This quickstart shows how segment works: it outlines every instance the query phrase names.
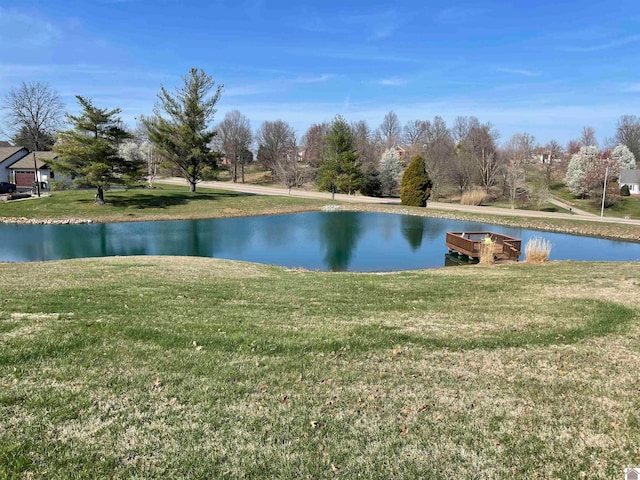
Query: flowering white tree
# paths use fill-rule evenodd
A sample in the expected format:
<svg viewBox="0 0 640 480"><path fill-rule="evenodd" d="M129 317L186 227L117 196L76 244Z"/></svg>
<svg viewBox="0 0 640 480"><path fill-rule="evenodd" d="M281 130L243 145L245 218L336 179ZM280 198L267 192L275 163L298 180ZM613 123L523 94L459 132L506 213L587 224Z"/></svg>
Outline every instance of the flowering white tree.
<svg viewBox="0 0 640 480"><path fill-rule="evenodd" d="M596 147L592 146L582 147L579 152L573 155L569 164L565 181L571 192L584 198L592 193L595 198L602 190L605 179L609 182L620 174L620 170L624 168L634 168L636 159L626 146L616 146L613 151L600 153Z"/></svg>
<svg viewBox="0 0 640 480"><path fill-rule="evenodd" d="M388 195L394 194L399 186L402 171L402 163L401 165L399 154L395 148L391 148L384 152L380 161L380 178L383 194Z"/></svg>
<svg viewBox="0 0 640 480"><path fill-rule="evenodd" d="M143 163L147 165L147 179L149 188L153 188L154 181L157 174L161 159L159 155L155 152L151 143L147 140L140 143L133 141L126 141L119 146L119 153L125 160L136 163Z"/></svg>
<svg viewBox="0 0 640 480"><path fill-rule="evenodd" d="M617 165L617 172L619 175L619 171L623 169L636 169L636 160L634 155L627 146L623 145L617 145L611 153L611 157Z"/></svg>
<svg viewBox="0 0 640 480"><path fill-rule="evenodd" d="M599 154L597 147L593 146L584 146L580 148L579 152L573 155L569 163L565 179L565 182L571 193L584 197L590 192L591 187L586 181L589 170L597 161Z"/></svg>

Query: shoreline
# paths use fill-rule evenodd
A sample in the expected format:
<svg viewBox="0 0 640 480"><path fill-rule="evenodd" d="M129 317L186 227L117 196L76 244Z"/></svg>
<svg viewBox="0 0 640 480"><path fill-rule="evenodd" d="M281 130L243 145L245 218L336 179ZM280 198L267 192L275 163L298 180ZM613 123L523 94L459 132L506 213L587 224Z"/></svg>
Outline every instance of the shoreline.
<svg viewBox="0 0 640 480"><path fill-rule="evenodd" d="M214 219L222 218L279 215L322 211L329 206L331 211L375 212L477 222L544 232L557 233L640 243L640 228L633 225L605 222L601 223L576 219L559 219L559 223L554 223L555 219L517 216L510 217L498 215L446 210L421 209L396 205L328 203L324 206L297 207L293 209L281 208L269 211L257 211L250 215L226 210L221 215L199 216L158 216L140 217L132 216L105 218L72 218L0 217L0 224L29 225L76 225L81 224L145 222Z"/></svg>

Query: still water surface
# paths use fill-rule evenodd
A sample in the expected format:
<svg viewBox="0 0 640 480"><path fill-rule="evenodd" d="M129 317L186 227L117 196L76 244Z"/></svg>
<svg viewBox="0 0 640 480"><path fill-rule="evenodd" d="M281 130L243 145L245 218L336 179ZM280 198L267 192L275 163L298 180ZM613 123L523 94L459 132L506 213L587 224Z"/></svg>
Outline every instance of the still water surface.
<svg viewBox="0 0 640 480"><path fill-rule="evenodd" d="M471 222L381 213L347 212L315 212L273 216L196 220L73 225L0 225L0 261L20 262L103 256L155 255L177 255L213 257L319 270L348 271L390 271L439 267L445 264L445 231L492 231L521 238L523 247L531 237L541 236L553 242L551 259L640 261L640 244L536 231Z"/></svg>

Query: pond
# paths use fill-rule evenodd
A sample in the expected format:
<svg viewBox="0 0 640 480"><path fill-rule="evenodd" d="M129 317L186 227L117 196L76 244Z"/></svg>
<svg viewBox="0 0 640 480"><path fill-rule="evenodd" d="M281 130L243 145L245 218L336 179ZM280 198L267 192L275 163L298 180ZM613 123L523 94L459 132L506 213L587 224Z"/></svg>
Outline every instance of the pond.
<svg viewBox="0 0 640 480"><path fill-rule="evenodd" d="M0 225L0 261L20 262L103 256L160 255L204 256L318 270L345 271L391 271L439 267L445 265L445 231L479 231L488 230L521 238L523 247L531 237L541 236L552 242L551 260L567 260L640 261L640 244L528 230L471 222L394 214L354 212L314 212L286 215L196 220L70 225Z"/></svg>

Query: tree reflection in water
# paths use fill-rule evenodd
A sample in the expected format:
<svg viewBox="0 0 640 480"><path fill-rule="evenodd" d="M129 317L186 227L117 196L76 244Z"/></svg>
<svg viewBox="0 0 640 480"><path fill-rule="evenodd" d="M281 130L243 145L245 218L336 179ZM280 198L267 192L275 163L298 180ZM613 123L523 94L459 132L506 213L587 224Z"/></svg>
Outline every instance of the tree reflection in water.
<svg viewBox="0 0 640 480"><path fill-rule="evenodd" d="M324 260L328 270L333 271L346 271L348 267L359 239L362 234L362 230L360 214L356 212L337 212L323 214L320 221L320 241L325 251Z"/></svg>

